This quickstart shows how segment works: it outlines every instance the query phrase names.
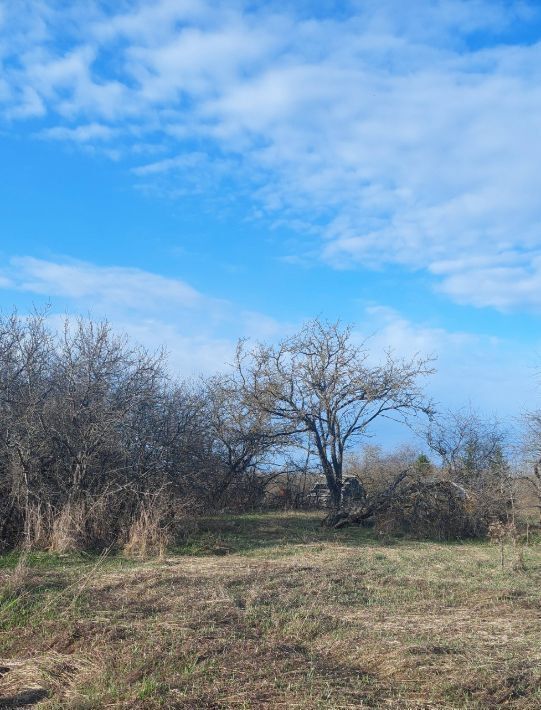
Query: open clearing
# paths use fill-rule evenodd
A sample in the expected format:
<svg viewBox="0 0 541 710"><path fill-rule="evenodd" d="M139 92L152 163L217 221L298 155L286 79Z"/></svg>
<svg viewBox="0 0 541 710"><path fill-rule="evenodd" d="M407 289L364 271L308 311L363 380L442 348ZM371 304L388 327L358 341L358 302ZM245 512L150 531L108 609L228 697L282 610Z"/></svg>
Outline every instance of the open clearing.
<svg viewBox="0 0 541 710"><path fill-rule="evenodd" d="M513 569L514 552L510 549L502 571L498 548L488 543L447 544L377 539L372 533L355 528L332 533L319 527L319 514L290 514L227 516L204 521L185 544L160 561L135 562L116 557L29 555L22 566L14 555L0 557L0 707L81 708L441 708L541 708L541 545L531 545L525 549L525 570Z"/></svg>

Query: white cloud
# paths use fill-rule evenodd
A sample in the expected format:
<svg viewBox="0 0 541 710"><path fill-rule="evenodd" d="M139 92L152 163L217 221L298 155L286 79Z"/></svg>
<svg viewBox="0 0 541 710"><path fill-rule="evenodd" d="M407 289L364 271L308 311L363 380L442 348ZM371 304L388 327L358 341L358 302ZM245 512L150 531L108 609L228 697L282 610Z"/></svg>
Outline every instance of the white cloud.
<svg viewBox="0 0 541 710"><path fill-rule="evenodd" d="M240 309L235 304L201 293L180 279L163 277L140 269L120 267L106 267L79 261L53 261L28 257L13 258L0 272L0 289L25 293L52 304L52 321L58 325L62 313L75 314L86 313L95 318L107 317L115 328L153 350L164 345L169 353L172 370L185 376L222 370L233 360L236 339L241 336L268 342L275 341L297 330L300 324L282 322L267 314ZM395 310L381 305L372 305L362 309L354 335L359 342L366 342L376 362L389 347L397 356L409 358L418 354L436 356L436 373L426 381L427 391L444 406L459 407L470 403L482 411L499 414L508 418L534 406L535 388L534 370L541 351L541 340L536 345L515 343L511 340L461 331L450 331L431 323L413 322Z"/></svg>
<svg viewBox="0 0 541 710"><path fill-rule="evenodd" d="M120 306L126 308L144 310L160 308L195 308L206 302L203 296L188 284L180 280L165 277L138 269L122 267L101 267L85 262L76 261L56 262L30 257L14 257L6 271L18 290L54 297L58 296L76 300L102 304L112 307Z"/></svg>
<svg viewBox="0 0 541 710"><path fill-rule="evenodd" d="M51 321L58 325L61 313L75 314L86 313L95 318L106 318L120 331L128 334L147 347L154 349L164 346L169 351L172 368L186 374L218 371L232 362L237 338L242 336L265 339L279 337L291 328L262 313L240 310L232 303L200 292L184 281L133 268L106 266L72 260L52 261L25 256L12 258L0 272L0 289L24 292L52 303Z"/></svg>
<svg viewBox="0 0 541 710"><path fill-rule="evenodd" d="M416 355L441 357L442 351L452 349L456 351L471 347L478 342L478 336L465 332L450 332L442 328L419 324L414 324L395 310L385 306L366 306L365 313L365 320L361 327L366 331L371 326L374 330L369 336L369 343L378 354L389 348L404 357L412 357Z"/></svg>
<svg viewBox="0 0 541 710"><path fill-rule="evenodd" d="M541 253L513 253L504 254L494 258L453 261L433 264L430 269L435 273L444 276L439 289L461 304L472 304L479 307L492 306L504 311L508 311L525 306L537 310L541 310Z"/></svg>
<svg viewBox="0 0 541 710"><path fill-rule="evenodd" d="M107 141L112 139L115 135L115 131L107 125L95 123L91 123L74 127L57 126L41 131L39 135L44 138L58 140L69 141L73 141L77 143L85 143L93 141Z"/></svg>
<svg viewBox="0 0 541 710"><path fill-rule="evenodd" d="M186 377L202 374L211 374L223 371L233 362L235 349L235 341L233 337L220 336L200 330L192 325L188 330L180 317L178 323L158 319L128 319L120 317L114 320L114 326L120 332L125 333L139 343L151 350L164 347L168 356L168 362L173 373Z"/></svg>
<svg viewBox="0 0 541 710"><path fill-rule="evenodd" d="M134 168L133 173L139 176L155 175L169 172L175 170L191 169L199 167L202 162L207 162L207 158L205 154L196 152L191 152L177 157L163 159L158 161Z"/></svg>
<svg viewBox="0 0 541 710"><path fill-rule="evenodd" d="M436 373L427 380L427 389L442 408L459 408L470 404L481 411L503 417L512 425L512 419L535 404L535 370L541 350L541 338L536 347L514 342L508 339L460 331L454 332L428 324L412 322L393 309L381 306L374 306L366 309L360 325L359 338L369 336L368 344L376 357L390 347L396 355L408 358L417 355L434 356Z"/></svg>
<svg viewBox="0 0 541 710"><path fill-rule="evenodd" d="M24 86L20 93L19 99L16 104L8 109L7 114L11 119L26 119L44 116L46 112L45 104L37 91L31 86ZM9 100L12 95L11 89L5 81L1 81L5 92L5 97Z"/></svg>
<svg viewBox="0 0 541 710"><path fill-rule="evenodd" d="M136 177L171 181L166 193L180 198L189 189L200 193L208 188L209 163L235 166L235 178L252 197L261 218L307 232L321 240L320 258L334 267L377 267L391 263L428 272L446 295L459 302L502 309L541 308L539 293L541 254L540 143L538 118L541 113L541 43L518 43L512 33L540 16L536 3L477 0L424 0L401 5L389 0L346 3L340 18L302 11L303 5L164 0L127 3L107 14L98 4L75 3L67 10L45 0L26 4L26 13L5 9L0 54L4 77L0 97L11 120L47 114L48 125L40 135L88 144L116 140L117 151L138 153L146 139L163 143L163 159L135 167Z"/></svg>

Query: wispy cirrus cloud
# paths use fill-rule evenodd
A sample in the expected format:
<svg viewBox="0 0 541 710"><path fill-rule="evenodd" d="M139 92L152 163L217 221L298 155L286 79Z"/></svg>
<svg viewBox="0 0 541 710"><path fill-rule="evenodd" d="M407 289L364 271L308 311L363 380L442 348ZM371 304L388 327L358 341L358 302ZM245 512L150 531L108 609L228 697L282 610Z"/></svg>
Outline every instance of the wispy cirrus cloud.
<svg viewBox="0 0 541 710"><path fill-rule="evenodd" d="M204 0L127 2L108 11L99 3L74 3L67 8L45 0L4 10L0 56L3 66L0 100L10 121L32 118L41 136L96 146L127 157L136 180L159 180L171 196L209 189L208 174L224 165L242 187L237 193L250 199L258 218L308 234L315 245L309 250L333 268L374 267L395 263L408 270L425 270L440 291L457 302L501 309L541 308L541 206L539 202L541 147L537 117L541 114L541 44L536 38L521 42L519 32L541 19L537 3L475 0L424 0L400 6L393 2L344 3L341 13L332 15L298 3L209 3ZM140 159L145 150L160 149L160 159L145 163Z"/></svg>

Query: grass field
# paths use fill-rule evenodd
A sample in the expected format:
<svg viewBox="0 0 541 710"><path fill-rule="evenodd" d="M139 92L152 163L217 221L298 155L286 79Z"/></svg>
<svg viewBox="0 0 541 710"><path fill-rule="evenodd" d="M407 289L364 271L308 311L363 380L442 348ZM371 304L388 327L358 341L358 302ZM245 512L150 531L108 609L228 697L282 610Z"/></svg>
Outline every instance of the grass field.
<svg viewBox="0 0 541 710"><path fill-rule="evenodd" d="M223 517L204 521L185 544L158 561L136 562L117 557L29 555L21 562L15 554L0 558L0 707L81 708L461 708L541 708L541 544L526 547L522 569L514 564L516 553L510 548L502 570L498 548L488 543L443 544L379 539L359 528L333 532L320 528L318 514L268 514Z"/></svg>

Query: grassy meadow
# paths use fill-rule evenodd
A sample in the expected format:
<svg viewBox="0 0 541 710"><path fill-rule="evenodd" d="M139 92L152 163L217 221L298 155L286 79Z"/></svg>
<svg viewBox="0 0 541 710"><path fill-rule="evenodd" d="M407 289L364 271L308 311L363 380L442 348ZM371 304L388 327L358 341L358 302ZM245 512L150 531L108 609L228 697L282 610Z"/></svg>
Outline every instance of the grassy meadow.
<svg viewBox="0 0 541 710"><path fill-rule="evenodd" d="M534 542L524 548L523 562L514 548L506 549L502 569L499 548L487 542L439 543L379 538L370 531L352 528L334 532L321 528L319 513L280 513L218 517L199 522L179 547L170 549L162 559L136 561L117 555L55 556L43 553L0 556L0 707L54 708L476 708L541 708L541 545Z"/></svg>

